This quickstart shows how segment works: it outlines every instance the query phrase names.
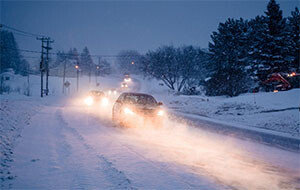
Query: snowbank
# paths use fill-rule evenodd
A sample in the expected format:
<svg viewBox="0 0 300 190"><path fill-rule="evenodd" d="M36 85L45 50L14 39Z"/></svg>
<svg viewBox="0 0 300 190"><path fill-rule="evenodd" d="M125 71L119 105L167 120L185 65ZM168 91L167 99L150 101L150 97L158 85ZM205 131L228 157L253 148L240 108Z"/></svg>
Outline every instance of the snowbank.
<svg viewBox="0 0 300 190"><path fill-rule="evenodd" d="M2 94L0 97L1 106L0 107L0 181L10 180L15 177L9 172L10 163L14 160L12 159L13 153L13 149L16 144L19 137L21 137L21 133L23 129L28 126L30 122L30 118L35 114L38 108L37 101L32 98L28 98L24 96L12 95L7 96Z"/></svg>
<svg viewBox="0 0 300 190"><path fill-rule="evenodd" d="M160 82L156 80L147 80L140 77L139 79L142 86L141 91L153 94L158 100L162 100L168 108L178 112L188 113L211 118L219 121L223 121L233 123L233 125L240 125L271 130L288 134L296 137L300 137L300 114L299 110L300 102L300 89L295 89L288 91L284 91L276 93L270 92L249 93L240 95L241 96L229 98L224 96L219 97L195 96L175 95L164 86L159 85Z"/></svg>

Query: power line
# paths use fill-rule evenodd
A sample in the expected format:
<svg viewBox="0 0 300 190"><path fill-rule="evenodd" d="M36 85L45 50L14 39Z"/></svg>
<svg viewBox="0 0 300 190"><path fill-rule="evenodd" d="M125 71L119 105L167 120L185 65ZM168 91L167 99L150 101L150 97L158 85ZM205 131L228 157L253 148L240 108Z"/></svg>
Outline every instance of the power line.
<svg viewBox="0 0 300 190"><path fill-rule="evenodd" d="M33 37L44 37L44 35L36 34L28 32L18 29L12 27L4 24L0 24L0 26L1 26L7 29L17 32L27 35Z"/></svg>
<svg viewBox="0 0 300 190"><path fill-rule="evenodd" d="M7 49L19 51L21 52L34 53L40 54L42 52L33 50L20 49L7 47L2 47L2 49Z"/></svg>
<svg viewBox="0 0 300 190"><path fill-rule="evenodd" d="M100 57L109 58L109 57L113 58L120 57L135 57L131 55L130 56L126 55L106 55L94 54L89 56L94 57L98 57L96 58ZM43 52L34 50L23 49L20 49L5 47L5 48L13 50L16 50L22 52L33 53L40 54ZM50 53L49 51L49 55L55 55L59 54L67 56L75 57L76 56L81 56L79 55L67 53Z"/></svg>
<svg viewBox="0 0 300 190"><path fill-rule="evenodd" d="M11 31L13 34L25 37L36 38L30 35L25 34L16 32L15 31Z"/></svg>

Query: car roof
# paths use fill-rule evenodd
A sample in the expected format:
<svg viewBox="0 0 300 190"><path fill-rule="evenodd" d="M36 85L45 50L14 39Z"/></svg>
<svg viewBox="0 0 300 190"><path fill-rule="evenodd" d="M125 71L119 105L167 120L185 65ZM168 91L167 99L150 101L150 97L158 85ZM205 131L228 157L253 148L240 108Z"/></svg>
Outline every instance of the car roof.
<svg viewBox="0 0 300 190"><path fill-rule="evenodd" d="M129 92L125 92L120 95L122 95L126 96L124 95L130 95L143 96L151 96L152 98L152 95L143 93Z"/></svg>

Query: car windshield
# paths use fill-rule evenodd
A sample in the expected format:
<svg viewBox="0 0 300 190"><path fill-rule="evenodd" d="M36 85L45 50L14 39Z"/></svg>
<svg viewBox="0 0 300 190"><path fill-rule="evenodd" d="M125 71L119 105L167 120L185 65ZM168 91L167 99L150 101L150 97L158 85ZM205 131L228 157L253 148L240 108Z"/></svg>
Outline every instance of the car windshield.
<svg viewBox="0 0 300 190"><path fill-rule="evenodd" d="M104 95L104 93L100 91L93 91L92 90L91 95L96 96L100 96Z"/></svg>
<svg viewBox="0 0 300 190"><path fill-rule="evenodd" d="M138 104L150 106L154 106L158 104L157 103L156 101L152 96L148 95L133 94L129 94L127 95L126 95L124 99L126 103Z"/></svg>

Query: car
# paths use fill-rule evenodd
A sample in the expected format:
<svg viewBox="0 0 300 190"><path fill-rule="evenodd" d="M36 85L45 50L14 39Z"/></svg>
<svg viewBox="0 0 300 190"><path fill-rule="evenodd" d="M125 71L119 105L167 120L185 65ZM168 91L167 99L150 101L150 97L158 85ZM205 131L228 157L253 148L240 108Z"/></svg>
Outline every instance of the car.
<svg viewBox="0 0 300 190"><path fill-rule="evenodd" d="M132 79L131 78L129 74L125 74L124 77L124 82L131 82Z"/></svg>
<svg viewBox="0 0 300 190"><path fill-rule="evenodd" d="M124 82L121 84L121 88L124 89L128 88L128 84Z"/></svg>
<svg viewBox="0 0 300 190"><path fill-rule="evenodd" d="M108 90L107 91L107 95L112 96L117 95L118 92L117 89L110 89Z"/></svg>
<svg viewBox="0 0 300 190"><path fill-rule="evenodd" d="M108 100L109 101L104 92L97 90L91 90L88 94L88 95L84 100L85 104L89 106L91 106L95 104L96 103L100 103L104 106L106 106L108 104Z"/></svg>
<svg viewBox="0 0 300 190"><path fill-rule="evenodd" d="M163 121L165 117L165 112L162 107L162 103L156 101L154 97L148 94L139 93L125 92L120 95L116 101L113 107L112 114L112 118L113 122L120 126L126 127L130 127L139 124L136 122L142 121L144 126L149 123L157 126L161 126Z"/></svg>

